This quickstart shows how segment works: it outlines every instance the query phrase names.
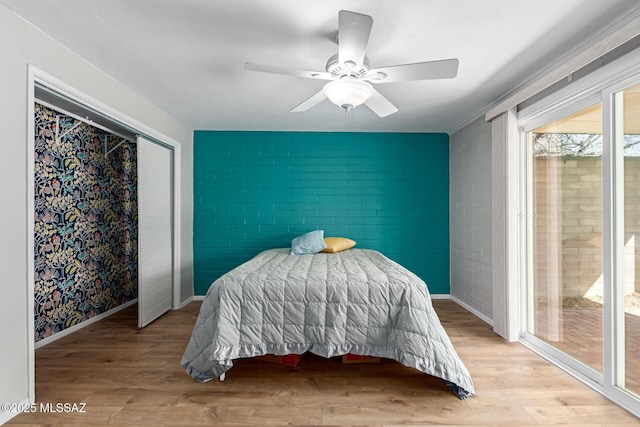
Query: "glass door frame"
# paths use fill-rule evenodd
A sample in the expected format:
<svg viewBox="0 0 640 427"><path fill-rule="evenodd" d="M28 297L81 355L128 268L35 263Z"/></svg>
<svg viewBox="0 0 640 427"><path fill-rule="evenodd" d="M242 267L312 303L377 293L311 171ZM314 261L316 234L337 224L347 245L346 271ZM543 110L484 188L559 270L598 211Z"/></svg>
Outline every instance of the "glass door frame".
<svg viewBox="0 0 640 427"><path fill-rule="evenodd" d="M520 239L519 272L520 282L518 292L520 303L520 342L551 362L640 418L640 397L617 386L621 377L624 381L624 310L620 293L614 289L618 278L623 277L624 217L624 168L623 146L616 147L615 133L618 126L614 122L615 93L640 82L640 49L568 85L518 112L520 170L519 231ZM603 369L602 373L580 362L528 332L532 317L533 252L532 231L532 161L527 132L537 127L563 117L598 102L602 104L603 148L602 160L603 234L603 274L604 286L603 327Z"/></svg>
<svg viewBox="0 0 640 427"><path fill-rule="evenodd" d="M622 399L630 398L636 401L640 400L640 395L635 395L618 385L625 382L625 336L624 271L625 223L625 203L624 147L622 143L624 136L624 115L617 112L624 112L623 100L615 95L632 86L640 84L640 74L636 74L606 88L602 92L604 119L604 139L605 149L608 155L607 161L603 161L604 175L610 182L603 182L607 187L607 195L611 198L603 200L609 208L602 213L607 217L608 237L603 238L603 243L608 250L604 267L609 270L610 286L605 286L605 310L604 315L605 341L605 386Z"/></svg>

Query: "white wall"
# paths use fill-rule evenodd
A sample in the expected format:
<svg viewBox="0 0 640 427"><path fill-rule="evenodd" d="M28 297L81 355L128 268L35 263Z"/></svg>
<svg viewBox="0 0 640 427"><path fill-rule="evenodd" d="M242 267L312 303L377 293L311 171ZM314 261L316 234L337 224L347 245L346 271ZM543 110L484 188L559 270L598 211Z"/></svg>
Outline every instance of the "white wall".
<svg viewBox="0 0 640 427"><path fill-rule="evenodd" d="M16 403L26 400L28 391L28 357L27 326L29 321L27 294L28 285L27 268L27 223L33 218L27 218L27 134L34 129L28 129L27 106L28 77L27 64L31 64L80 91L181 143L182 147L181 173L182 177L182 300L192 297L192 217L193 195L192 174L193 131L158 109L91 64L22 19L4 6L0 5L0 77L0 141L2 153L0 157L0 198L3 208L1 212L0 233L2 240L0 255L1 286L0 303L0 403ZM6 414L0 413L0 423L8 419Z"/></svg>
<svg viewBox="0 0 640 427"><path fill-rule="evenodd" d="M451 289L451 297L472 310L486 320L492 319L492 278L491 189L491 125L481 117L450 136L450 183Z"/></svg>

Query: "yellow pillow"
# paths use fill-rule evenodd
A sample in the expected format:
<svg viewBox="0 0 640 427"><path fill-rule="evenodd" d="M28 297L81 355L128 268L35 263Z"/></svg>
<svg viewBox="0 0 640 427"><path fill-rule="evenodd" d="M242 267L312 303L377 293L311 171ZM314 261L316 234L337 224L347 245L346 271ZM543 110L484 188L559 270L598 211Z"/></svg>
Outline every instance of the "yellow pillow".
<svg viewBox="0 0 640 427"><path fill-rule="evenodd" d="M334 253L346 250L356 245L356 242L350 239L341 237L325 237L324 240L327 247L321 251L327 253Z"/></svg>

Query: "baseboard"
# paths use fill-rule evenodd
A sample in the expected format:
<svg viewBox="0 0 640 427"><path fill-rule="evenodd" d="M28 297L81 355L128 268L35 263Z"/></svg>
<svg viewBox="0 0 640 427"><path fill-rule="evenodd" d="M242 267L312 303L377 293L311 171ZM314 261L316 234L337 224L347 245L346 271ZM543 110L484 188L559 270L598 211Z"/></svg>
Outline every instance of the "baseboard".
<svg viewBox="0 0 640 427"><path fill-rule="evenodd" d="M55 341L81 329L106 318L132 305L137 303L138 299L136 298L129 301L106 312L100 314L56 333L53 335L36 342L34 347L36 350Z"/></svg>
<svg viewBox="0 0 640 427"><path fill-rule="evenodd" d="M203 295L197 295L193 297L193 301L203 301L205 300L205 296Z"/></svg>
<svg viewBox="0 0 640 427"><path fill-rule="evenodd" d="M451 294L450 299L453 301L482 320L486 323L493 327L493 319L480 312L475 308L464 302L456 297L452 295Z"/></svg>
<svg viewBox="0 0 640 427"><path fill-rule="evenodd" d="M180 303L179 303L177 307L173 307L174 310L178 310L183 308L187 306L189 304L194 301L194 296L192 296L188 298Z"/></svg>
<svg viewBox="0 0 640 427"><path fill-rule="evenodd" d="M14 411L0 411L0 426L6 423L13 418L23 412L16 410ZM21 402L15 404L16 409L29 407L30 403L28 399L26 399ZM4 404L8 404L13 410L13 408L9 402L2 402Z"/></svg>

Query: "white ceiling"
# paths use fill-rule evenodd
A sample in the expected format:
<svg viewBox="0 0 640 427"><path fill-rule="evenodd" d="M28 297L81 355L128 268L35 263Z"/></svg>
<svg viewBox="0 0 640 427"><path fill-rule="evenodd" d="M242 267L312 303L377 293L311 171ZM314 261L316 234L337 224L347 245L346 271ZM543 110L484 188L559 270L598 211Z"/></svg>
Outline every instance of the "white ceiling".
<svg viewBox="0 0 640 427"><path fill-rule="evenodd" d="M637 0L256 0L0 0L4 4L172 116L194 129L413 132L450 132L478 117L496 100L591 37L605 25L618 19L639 5ZM338 25L338 12L343 9L371 15L374 21L367 52L372 67L454 58L461 60L456 79L381 84L375 87L399 108L399 113L380 119L364 105L353 110L349 122L345 112L327 101L305 113L289 113L290 109L321 89L325 81L245 71L243 65L245 61L324 71L326 60L338 50L334 40Z"/></svg>

